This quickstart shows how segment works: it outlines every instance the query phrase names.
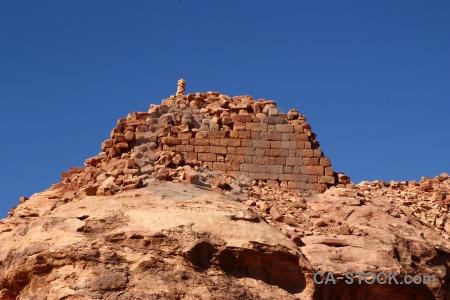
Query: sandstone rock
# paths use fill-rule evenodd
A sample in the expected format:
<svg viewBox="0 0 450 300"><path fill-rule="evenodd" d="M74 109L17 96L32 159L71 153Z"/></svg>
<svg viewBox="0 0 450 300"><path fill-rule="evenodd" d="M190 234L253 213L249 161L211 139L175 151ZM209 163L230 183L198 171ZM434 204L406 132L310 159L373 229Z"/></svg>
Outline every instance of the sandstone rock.
<svg viewBox="0 0 450 300"><path fill-rule="evenodd" d="M193 184L200 184L199 175L199 173L197 171L190 169L186 170L185 171L185 177L187 182Z"/></svg>
<svg viewBox="0 0 450 300"><path fill-rule="evenodd" d="M270 210L270 214L275 221L281 221L283 218L282 214L279 211L276 207L272 207Z"/></svg>
<svg viewBox="0 0 450 300"><path fill-rule="evenodd" d="M80 191L80 195L83 196L92 196L96 195L98 187L99 186L93 186L89 187L86 187L81 189Z"/></svg>
<svg viewBox="0 0 450 300"><path fill-rule="evenodd" d="M288 120L293 120L298 119L299 115L298 111L295 109L293 109L289 111L287 115Z"/></svg>
<svg viewBox="0 0 450 300"><path fill-rule="evenodd" d="M315 221L314 224L314 225L318 227L322 227L327 226L327 221L326 223L323 219L319 219Z"/></svg>

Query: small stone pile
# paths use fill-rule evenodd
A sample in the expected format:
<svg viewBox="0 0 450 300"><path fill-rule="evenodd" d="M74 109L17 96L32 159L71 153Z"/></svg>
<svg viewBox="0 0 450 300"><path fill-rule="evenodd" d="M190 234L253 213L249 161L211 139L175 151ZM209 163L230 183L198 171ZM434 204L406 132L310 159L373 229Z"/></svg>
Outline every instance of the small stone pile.
<svg viewBox="0 0 450 300"><path fill-rule="evenodd" d="M67 172L62 174L62 181L53 188L89 195L112 195L120 191L143 187L146 181L158 179L167 180L185 180L192 183L201 183L199 168L215 171L223 177L223 182L242 177L278 185L291 192L303 192L307 191L322 192L332 186L351 186L350 178L341 173L334 173L330 160L324 156L305 117L296 110L292 110L285 114L279 112L275 101L262 99L255 100L250 96L238 96L232 97L216 92L197 93L184 95L185 81L179 80L177 94L162 101L161 105L152 104L148 112L135 112L118 121L110 136L101 146L102 150L97 156L87 159L84 168L72 168ZM220 186L220 182L216 182L215 186Z"/></svg>
<svg viewBox="0 0 450 300"><path fill-rule="evenodd" d="M398 218L401 214L416 218L423 224L439 231L445 238L450 238L450 178L448 174L444 173L434 178L430 178L422 177L420 181L394 181L386 182L379 180L371 181L373 182L363 181L354 187L363 194L366 199L379 198L384 198L392 203L392 209L388 210L390 215Z"/></svg>

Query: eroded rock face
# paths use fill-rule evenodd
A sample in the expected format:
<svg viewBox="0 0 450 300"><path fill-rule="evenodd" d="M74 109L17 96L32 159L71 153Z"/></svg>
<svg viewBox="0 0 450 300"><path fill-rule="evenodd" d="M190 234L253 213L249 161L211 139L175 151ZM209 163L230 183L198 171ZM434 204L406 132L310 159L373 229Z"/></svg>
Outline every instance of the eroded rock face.
<svg viewBox="0 0 450 300"><path fill-rule="evenodd" d="M112 196L78 196L66 204L55 198L55 191L50 190L33 196L19 205L7 219L0 221L0 275L0 299L271 299L449 299L450 243L434 230L423 225L412 216L393 217L388 211L391 203L382 199L362 199L354 189L332 189L324 194L313 195L300 202L296 197L285 201L296 204L285 206L282 197L276 205L280 219L256 205L250 205L248 197L231 197L220 190L179 182L155 182L142 189L122 192ZM320 285L313 281L314 272L332 272L335 276L357 271L366 272L397 272L399 279L406 274L434 275L437 280L435 284L406 285L348 284L339 279L335 284ZM324 223L300 221L301 216L305 219L322 219ZM266 199L267 207L275 207L273 200ZM264 187L258 189L264 195ZM292 210L286 213L287 206Z"/></svg>
<svg viewBox="0 0 450 300"><path fill-rule="evenodd" d="M87 159L83 168L71 168L62 175L62 181L44 192L20 199L20 204L12 209L7 218L0 221L0 300L21 299L328 299L356 300L375 299L450 299L450 220L449 209L450 177L446 174L409 182L363 182L355 186L345 174L334 172L329 159L324 156L305 117L293 109L286 114L278 112L275 101L242 96L231 97L215 92L185 94L185 81L180 79L176 95L162 101L161 105L151 105L149 112L135 112L119 120L97 156ZM352 272L396 273L398 282L406 275L429 275L437 281L424 284L348 284L340 278L333 284L320 284L314 281L316 272L331 273L336 277Z"/></svg>
<svg viewBox="0 0 450 300"><path fill-rule="evenodd" d="M56 208L52 207L51 192L36 195L16 209L17 216L2 221L0 255L2 280L0 284L0 299L120 299L154 299L158 298L177 299L208 298L239 299L267 299L275 296L290 300L304 292L307 285L306 273L312 271L297 246L281 233L254 214L245 206L229 199L217 192L182 183L177 184L165 182L137 191L125 192L111 197L101 196L84 197ZM21 211L33 211L35 215L21 218Z"/></svg>

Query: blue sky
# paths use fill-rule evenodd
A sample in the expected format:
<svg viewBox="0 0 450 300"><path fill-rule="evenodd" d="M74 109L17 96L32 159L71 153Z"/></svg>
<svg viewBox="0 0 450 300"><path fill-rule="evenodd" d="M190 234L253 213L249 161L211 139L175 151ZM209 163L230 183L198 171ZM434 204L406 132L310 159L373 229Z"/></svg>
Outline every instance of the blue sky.
<svg viewBox="0 0 450 300"><path fill-rule="evenodd" d="M187 92L217 91L230 95L243 95L276 100L284 112L294 107L306 115L326 156L330 157L335 170L345 172L356 182L363 180L418 180L422 176L433 177L443 172L450 172L450 1L319 1L196 1L192 0L128 1L19 1L1 0L0 5L0 123L2 130L2 141L0 149L0 217L4 217L21 195L29 196L44 190L60 180L60 173L71 167L82 166L85 159L99 153L101 142L108 137L117 120L134 111L147 111L151 103L157 103L176 92L176 81L183 76L187 81Z"/></svg>

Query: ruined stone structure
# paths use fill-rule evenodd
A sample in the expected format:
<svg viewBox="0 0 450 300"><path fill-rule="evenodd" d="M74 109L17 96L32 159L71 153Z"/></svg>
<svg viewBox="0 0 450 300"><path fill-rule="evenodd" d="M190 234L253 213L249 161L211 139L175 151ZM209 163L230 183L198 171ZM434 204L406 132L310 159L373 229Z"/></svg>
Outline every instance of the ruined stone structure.
<svg viewBox="0 0 450 300"><path fill-rule="evenodd" d="M159 105L152 104L148 112L135 112L118 121L109 138L101 144L102 152L85 161L85 167L71 169L62 175L62 181L43 192L21 198L0 223L0 300L29 299L339 299L353 300L372 299L450 299L450 175L443 173L433 178L422 177L419 181L364 181L354 186L344 174L334 172L328 159L323 154L304 116L293 110L285 114L279 112L274 101L256 100L249 96L229 96L214 92L187 94L179 93L166 99ZM394 274L393 284L377 284L367 277L359 283L355 272ZM336 280L333 284L319 284L313 280L318 270L324 274L331 272ZM424 278L421 284L401 284L406 275ZM353 272L353 284L348 284L347 272Z"/></svg>
<svg viewBox="0 0 450 300"><path fill-rule="evenodd" d="M186 82L184 79L180 79L179 81L178 79L177 91L176 95L184 95Z"/></svg>
<svg viewBox="0 0 450 300"><path fill-rule="evenodd" d="M120 120L111 133L110 138L102 143L102 152L97 156L86 160L86 169L74 168L63 174L63 185L69 188L92 187L91 192L101 194L140 187L147 176L158 176L164 179L173 179L173 170L180 166L193 167L202 166L233 178L244 176L254 180L261 180L274 184L291 191L309 191L322 192L331 186L350 184L349 177L334 172L329 158L324 156L305 116L300 114L294 109L285 114L279 111L274 100L254 99L250 96L236 96L232 97L216 92L197 93L184 95L185 80L179 80L177 95L164 99L160 105L152 104L148 112L135 112ZM185 177L189 181L196 177L195 170Z"/></svg>

